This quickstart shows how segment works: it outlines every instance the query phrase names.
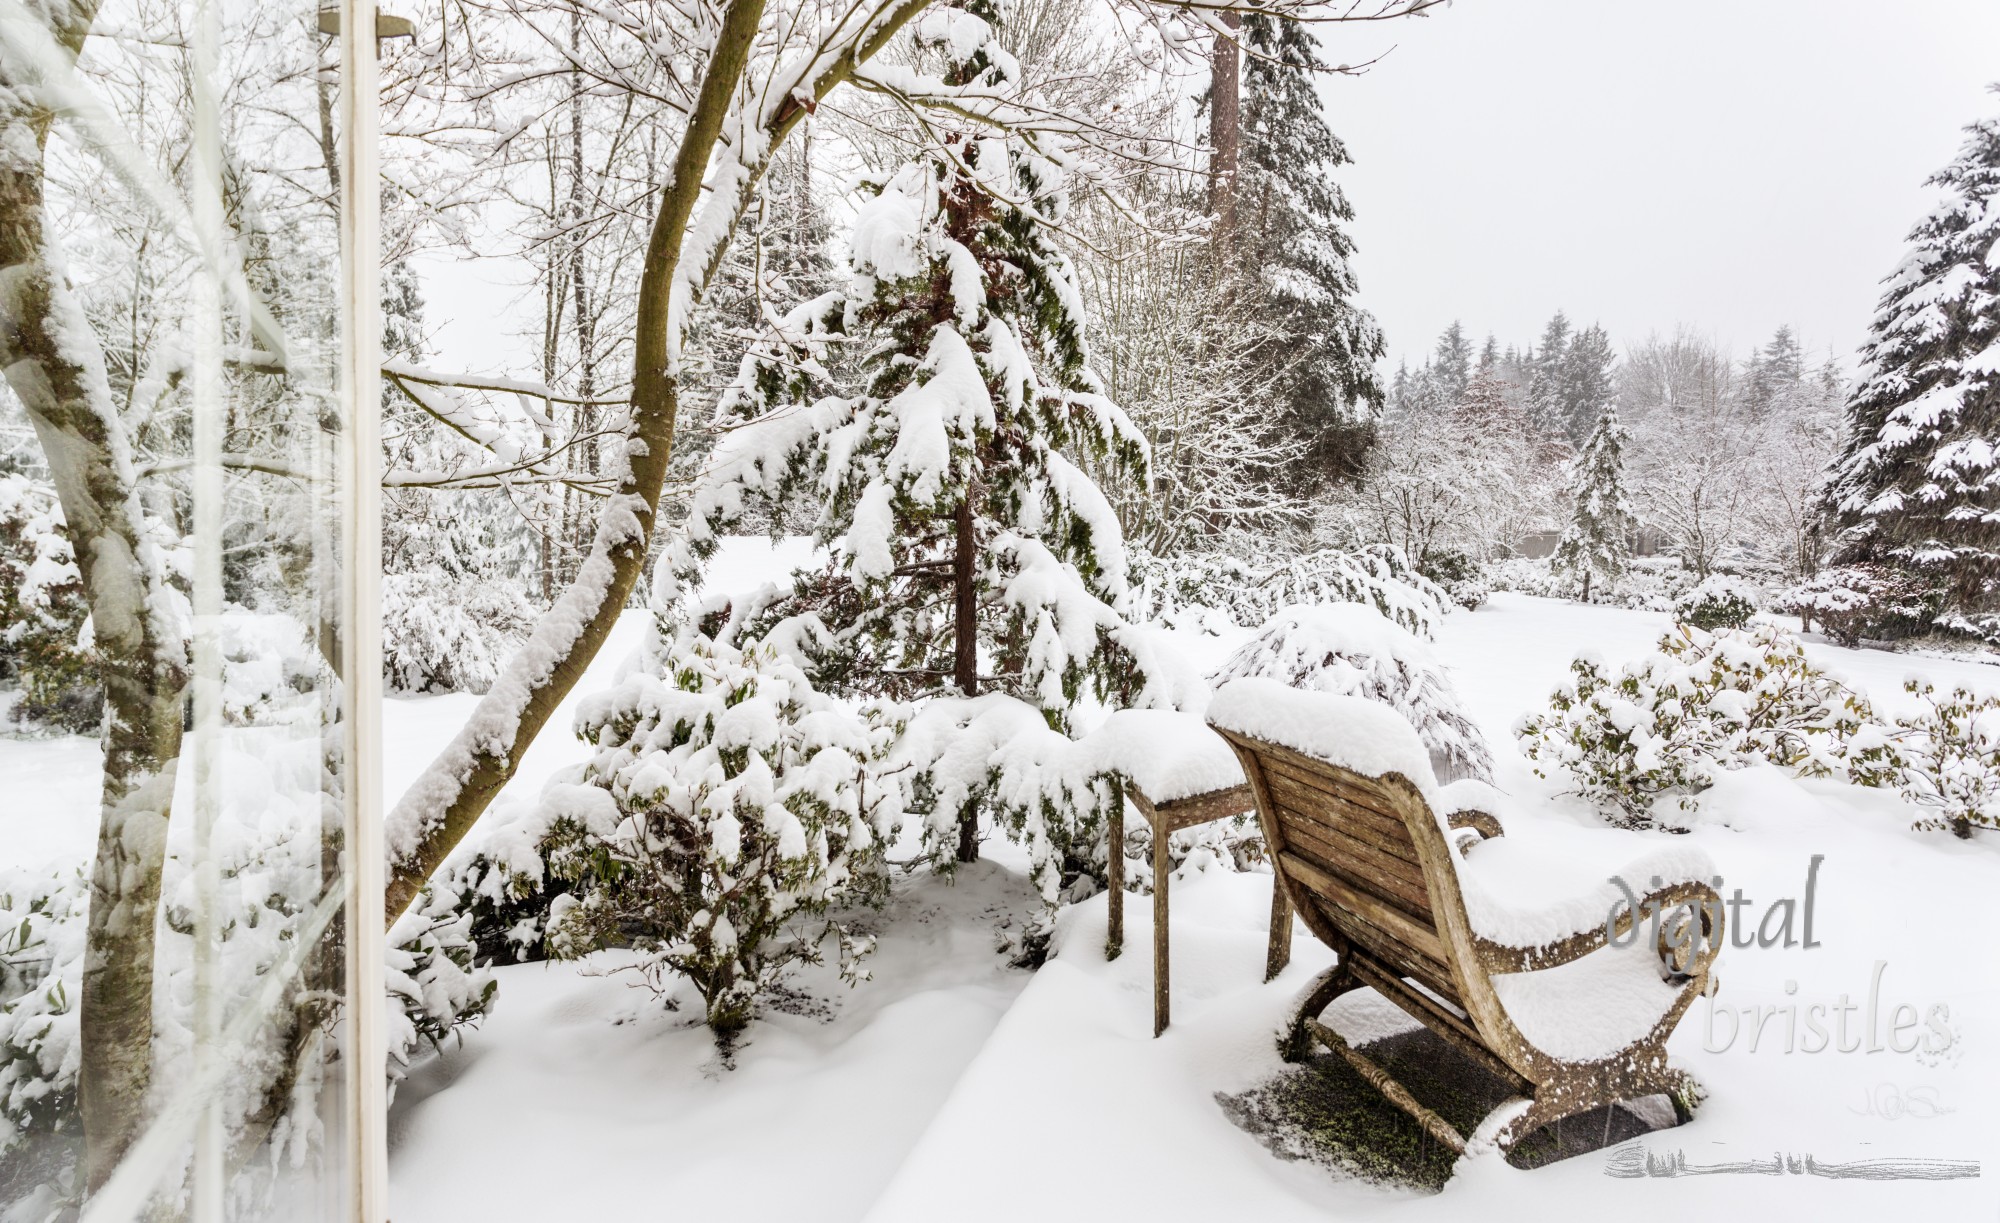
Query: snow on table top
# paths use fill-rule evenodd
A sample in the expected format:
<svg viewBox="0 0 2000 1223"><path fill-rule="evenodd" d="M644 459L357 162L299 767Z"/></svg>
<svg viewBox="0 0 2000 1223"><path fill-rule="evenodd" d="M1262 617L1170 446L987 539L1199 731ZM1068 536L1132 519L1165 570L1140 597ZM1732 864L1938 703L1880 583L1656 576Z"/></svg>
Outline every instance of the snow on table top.
<svg viewBox="0 0 2000 1223"><path fill-rule="evenodd" d="M1104 770L1120 773L1155 803L1165 803L1242 785L1245 779L1233 749L1196 714L1169 710L1120 710L1109 715L1101 726L1084 737L1079 746Z"/></svg>
<svg viewBox="0 0 2000 1223"><path fill-rule="evenodd" d="M1394 772L1410 780L1428 800L1435 800L1439 790L1426 749L1414 728L1401 716L1381 704L1363 698L1298 690L1268 678L1252 677L1230 681L1216 695L1206 713L1211 723L1250 737L1284 746L1373 778Z"/></svg>

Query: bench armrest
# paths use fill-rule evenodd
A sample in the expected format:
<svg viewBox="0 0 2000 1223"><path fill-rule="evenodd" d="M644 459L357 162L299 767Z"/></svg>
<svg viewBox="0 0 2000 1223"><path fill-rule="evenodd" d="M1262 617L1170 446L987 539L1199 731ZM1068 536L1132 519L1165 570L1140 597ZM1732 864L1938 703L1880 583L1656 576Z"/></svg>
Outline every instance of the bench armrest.
<svg viewBox="0 0 2000 1223"><path fill-rule="evenodd" d="M1655 947L1665 965L1677 976L1702 976L1722 947L1723 911L1720 895L1700 880L1684 880L1661 886L1639 898L1637 914L1623 904L1614 924L1606 908L1606 921L1537 946L1515 946L1475 933L1474 940L1483 967L1490 972L1507 973L1539 971L1568 963L1608 945L1610 936L1625 937L1637 922L1644 926L1654 911L1668 917L1685 908L1694 924L1684 948L1675 923L1662 919Z"/></svg>
<svg viewBox="0 0 2000 1223"><path fill-rule="evenodd" d="M1461 830L1479 834L1474 837L1452 837L1452 843L1458 846L1458 855L1463 858L1478 843L1506 835L1506 829L1500 826L1500 820L1484 811L1471 811L1453 811L1443 819L1445 824L1456 833Z"/></svg>

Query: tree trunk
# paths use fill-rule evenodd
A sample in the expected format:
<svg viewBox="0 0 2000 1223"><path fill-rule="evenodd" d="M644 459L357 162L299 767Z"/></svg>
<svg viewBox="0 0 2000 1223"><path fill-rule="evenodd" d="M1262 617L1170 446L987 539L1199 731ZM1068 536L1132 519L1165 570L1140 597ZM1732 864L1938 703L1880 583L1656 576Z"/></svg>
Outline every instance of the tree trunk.
<svg viewBox="0 0 2000 1223"><path fill-rule="evenodd" d="M1210 101L1212 150L1208 185L1209 211L1215 218L1215 241L1218 253L1226 258L1237 224L1237 184L1241 143L1240 54L1235 40L1217 34L1211 53L1211 80ZM1241 28L1241 14L1232 11L1221 14L1222 23L1233 32Z"/></svg>
<svg viewBox="0 0 2000 1223"><path fill-rule="evenodd" d="M702 84L658 201L644 262L633 331L635 372L630 414L618 446L629 460L629 473L602 509L591 556L452 741L389 814L390 877L385 894L385 919L391 926L511 777L524 753L607 639L643 567L671 451L679 382L668 362L675 339L669 299L677 279L698 294L718 268L734 229L774 151L819 101L853 77L857 66L879 53L933 0L898 0L853 43L826 58L817 74L770 106L752 159L733 164L704 190L703 169L717 146L762 15L763 0L732 0L723 16ZM698 199L724 211L728 225L689 225ZM741 141L731 142L728 157L750 157Z"/></svg>
<svg viewBox="0 0 2000 1223"><path fill-rule="evenodd" d="M155 930L169 810L181 741L187 670L186 643L165 605L166 582L156 543L146 540L128 436L112 398L103 356L78 301L47 259L41 153L52 116L33 104L33 81L0 80L9 102L0 112L0 363L36 432L60 498L90 611L106 704L100 828L92 869L80 1011L79 1101L85 1134L84 1183L87 1193L102 1187L139 1132L150 1079ZM73 56L84 39L94 10L61 8L70 24L52 31Z"/></svg>
<svg viewBox="0 0 2000 1223"><path fill-rule="evenodd" d="M978 695L977 646L977 610L974 568L976 541L970 496L959 505L955 515L955 546L953 572L955 616L954 682L967 697ZM978 860L977 808L969 804L960 814L957 861L968 862Z"/></svg>

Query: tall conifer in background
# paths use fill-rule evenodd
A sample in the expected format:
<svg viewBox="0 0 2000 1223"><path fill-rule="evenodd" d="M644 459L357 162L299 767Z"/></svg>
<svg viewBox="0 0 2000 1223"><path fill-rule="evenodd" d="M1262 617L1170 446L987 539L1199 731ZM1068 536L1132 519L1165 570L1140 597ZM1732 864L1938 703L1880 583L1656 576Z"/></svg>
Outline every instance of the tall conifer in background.
<svg viewBox="0 0 2000 1223"><path fill-rule="evenodd" d="M1563 372L1571 336L1570 324L1565 314L1559 309L1545 327L1540 344L1527 353L1529 409L1538 429L1547 434L1567 433L1567 422L1563 409Z"/></svg>
<svg viewBox="0 0 2000 1223"><path fill-rule="evenodd" d="M1822 510L1837 534L1837 563L1875 562L1914 572L1944 589L1944 625L1991 637L2000 627L2000 337L2000 154L2000 117L1971 124L1957 158L1929 181L1944 189L1944 200L1910 232L1910 250L1889 278L1862 352L1863 370L1847 407L1845 451L1835 463Z"/></svg>
<svg viewBox="0 0 2000 1223"><path fill-rule="evenodd" d="M1607 331L1595 324L1576 332L1561 358L1559 396L1561 415L1571 441L1581 441L1595 428L1606 406L1611 402L1614 389L1612 367L1616 359Z"/></svg>
<svg viewBox="0 0 2000 1223"><path fill-rule="evenodd" d="M1374 368L1386 349L1376 319L1357 304L1357 281L1350 262L1355 248L1347 230L1355 215L1334 174L1351 160L1344 144L1328 127L1315 83L1318 43L1306 25L1254 15L1245 18L1241 36L1252 54L1244 56L1241 147L1235 218L1235 250L1226 254L1235 268L1255 270L1269 319L1287 342L1278 348L1290 365L1282 385L1281 426L1311 439L1313 482L1350 478L1359 470L1384 393Z"/></svg>

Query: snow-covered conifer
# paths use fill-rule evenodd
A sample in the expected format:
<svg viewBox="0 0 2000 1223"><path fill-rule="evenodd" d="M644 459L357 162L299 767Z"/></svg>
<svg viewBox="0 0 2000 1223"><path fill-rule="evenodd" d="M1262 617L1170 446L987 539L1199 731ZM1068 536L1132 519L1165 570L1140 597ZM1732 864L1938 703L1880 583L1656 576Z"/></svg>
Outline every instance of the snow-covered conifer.
<svg viewBox="0 0 2000 1223"><path fill-rule="evenodd" d="M1472 349L1461 322L1454 320L1440 336L1435 349L1431 368L1442 398L1447 406L1455 406L1463 401L1472 377Z"/></svg>
<svg viewBox="0 0 2000 1223"><path fill-rule="evenodd" d="M1929 181L1943 189L1943 199L1910 233L1910 249L1888 281L1862 352L1863 368L1847 408L1846 443L1830 480L1824 511L1838 535L1835 563L1885 563L1928 579L1944 591L1943 625L1991 637L2000 626L2000 260L2000 117L1971 124L1957 158Z"/></svg>
<svg viewBox="0 0 2000 1223"><path fill-rule="evenodd" d="M1802 391L1806 375L1803 352L1789 325L1781 325L1764 348L1754 353L1745 370L1745 405L1753 414L1762 415L1784 404Z"/></svg>
<svg viewBox="0 0 2000 1223"><path fill-rule="evenodd" d="M754 348L722 410L741 422L717 447L709 478L695 495L685 538L662 559L657 597L669 608L723 531L757 503L816 508L815 534L835 556L828 572L796 581L792 599L771 605L770 617L810 616L818 682L863 693L917 694L949 684L967 697L992 689L1025 701L1059 728L1086 697L1118 704L1165 704L1170 693L1148 678L1146 639L1125 619L1126 557L1120 525L1095 476L1144 475L1146 444L1088 368L1073 272L1052 234L1064 211L1067 158L1057 140L991 136L971 127L941 131L935 144L880 183L860 209L849 241L853 274L845 287L801 305L781 321L782 341ZM945 56L948 86L992 91L1008 87L1018 68L994 39L986 6L937 8L918 23L919 40ZM934 813L927 836L956 827L961 861L976 856L975 811ZM850 362L835 362L842 345L857 352Z"/></svg>
<svg viewBox="0 0 2000 1223"><path fill-rule="evenodd" d="M1561 413L1571 440L1581 439L1596 425L1602 412L1612 402L1613 388L1612 367L1615 359L1608 335L1601 326L1594 325L1577 331L1564 352L1561 365Z"/></svg>
<svg viewBox="0 0 2000 1223"><path fill-rule="evenodd" d="M1242 143L1237 199L1238 254L1258 270L1271 323L1287 338L1281 348L1288 363L1282 392L1290 425L1311 442L1313 467L1321 477L1353 475L1364 455L1367 428L1383 395L1374 368L1386 347L1377 321L1357 304L1357 281L1350 262L1355 247L1346 229L1355 214L1333 174L1350 161L1345 144L1328 128L1313 69L1319 63L1317 42L1307 24L1253 14L1244 18L1242 38L1250 51L1243 66Z"/></svg>
<svg viewBox="0 0 2000 1223"><path fill-rule="evenodd" d="M1571 516L1552 559L1554 567L1581 582L1581 597L1588 601L1594 576L1614 577L1623 571L1630 548L1629 537L1634 527L1634 517L1623 485L1623 448L1628 438L1619 421L1615 406L1607 403L1570 467Z"/></svg>
<svg viewBox="0 0 2000 1223"><path fill-rule="evenodd" d="M88 616L81 579L54 489L22 475L0 475L0 680L19 683L22 699L13 706L13 716L82 732L99 724L103 696L90 651L79 638Z"/></svg>
<svg viewBox="0 0 2000 1223"><path fill-rule="evenodd" d="M1526 361L1529 374L1529 409L1539 430L1551 436L1566 434L1568 426L1564 405L1563 388L1565 361L1571 340L1571 325L1564 312L1559 309L1545 326L1539 346L1533 349Z"/></svg>

